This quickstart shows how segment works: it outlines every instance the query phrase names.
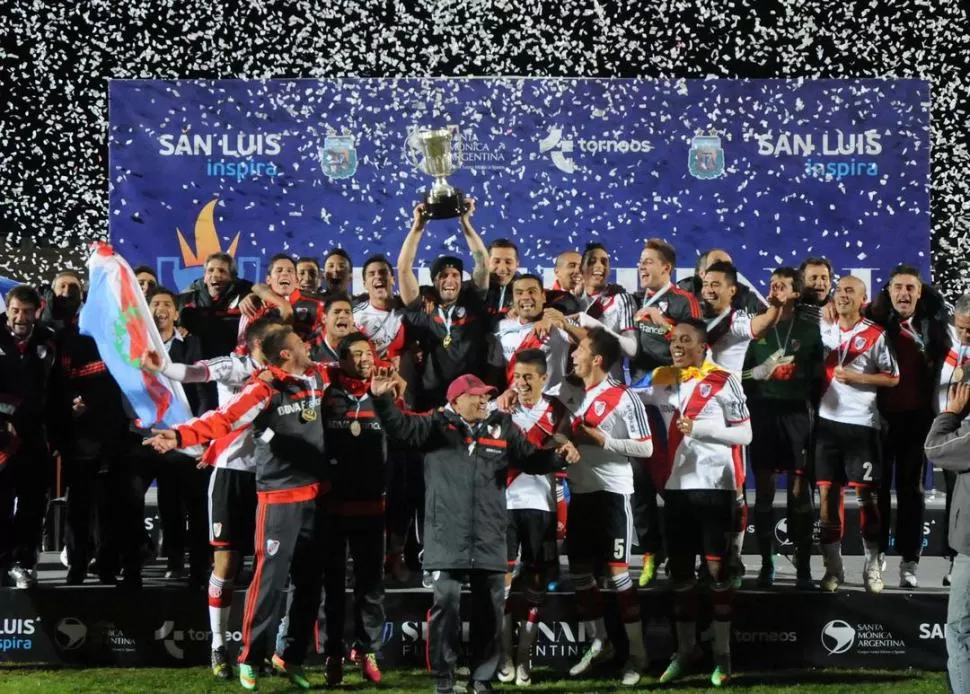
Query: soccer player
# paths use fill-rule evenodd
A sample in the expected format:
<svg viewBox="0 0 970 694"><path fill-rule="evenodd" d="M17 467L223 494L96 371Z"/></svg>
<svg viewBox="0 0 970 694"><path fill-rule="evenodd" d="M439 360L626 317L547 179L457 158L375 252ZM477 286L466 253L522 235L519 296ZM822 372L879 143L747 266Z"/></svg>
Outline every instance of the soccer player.
<svg viewBox="0 0 970 694"><path fill-rule="evenodd" d="M296 266L297 268L297 278L300 291L308 295L319 294L322 282L320 266L317 260L311 257L302 257L297 260Z"/></svg>
<svg viewBox="0 0 970 694"><path fill-rule="evenodd" d="M569 250L559 254L556 259L554 269L555 280L551 290L566 292L575 296L582 296L583 290L582 255L576 251Z"/></svg>
<svg viewBox="0 0 970 694"><path fill-rule="evenodd" d="M511 290L513 282L518 275L519 259L517 246L508 239L501 238L493 241L488 245L488 259L490 278L489 286L485 301L487 310L495 322L501 320L513 305L513 298Z"/></svg>
<svg viewBox="0 0 970 694"><path fill-rule="evenodd" d="M315 361L326 362L335 362L340 361L339 346L342 340L356 330L353 313L352 301L347 295L335 293L328 293L324 301L324 338L315 349L311 349L311 356Z"/></svg>
<svg viewBox="0 0 970 694"><path fill-rule="evenodd" d="M503 623L503 644L504 658L498 673L500 682L515 682L517 686L528 686L531 682L531 653L538 631L539 613L545 598L546 572L558 559L556 541L556 500L553 475L531 475L510 467L506 491L509 512L508 539L509 570L506 574L505 587L506 608ZM534 446L545 447L558 429L564 418L565 410L558 401L547 399L542 394L549 380L546 356L540 349L521 350L513 367L512 387L517 395L517 403L511 412L514 421ZM524 610L515 610L508 599L517 563L521 568L521 580L524 586ZM513 612L518 612L519 639L516 658L512 652Z"/></svg>
<svg viewBox="0 0 970 694"><path fill-rule="evenodd" d="M639 682L648 662L644 643L639 598L629 574L629 557L632 527L630 496L634 492L631 458L648 458L654 451L645 409L641 401L622 384L608 376L622 354L618 340L601 328L592 328L580 342L572 357L575 375L583 380L583 390L564 382L557 395L570 412L570 423L575 433L585 442L580 448L583 463L568 470L572 494L567 529L570 570L575 588L579 614L587 623L592 639L581 660L569 670L574 677L612 659L615 650L606 633L602 597L593 573L606 564L630 647L630 655L622 674L623 686L634 686Z"/></svg>
<svg viewBox="0 0 970 694"><path fill-rule="evenodd" d="M866 288L861 279L844 275L837 283L834 306L838 319L833 323L823 323L821 332L824 354L823 392L820 403L815 455L816 477L820 493L820 543L826 570L820 586L825 592L835 592L845 580L841 554L843 485L848 484L856 488L860 505L860 523L865 549L864 585L867 591L878 594L884 588L879 558L880 521L878 507L878 488L881 481L880 418L877 409L877 389L897 386L900 371L884 330L862 316L862 307L866 299Z"/></svg>
<svg viewBox="0 0 970 694"><path fill-rule="evenodd" d="M733 260L729 253L723 249L715 248L702 253L696 262L694 275L678 282L678 287L686 291L693 293L696 297L701 298L704 276L711 265L717 262L724 262L733 265ZM751 288L740 282L736 284L737 290L732 299L732 308L754 315L760 313L765 307L764 303Z"/></svg>
<svg viewBox="0 0 970 694"><path fill-rule="evenodd" d="M265 285L259 284L253 286L252 293L241 302L240 307L244 314L240 321L239 335L244 336L246 326L252 320L267 314L276 315L286 321L292 321L295 332L311 346L311 353L317 352L324 339L324 302L316 297L304 294L297 286L297 267L293 259L285 254L276 254L270 260Z"/></svg>
<svg viewBox="0 0 970 694"><path fill-rule="evenodd" d="M359 656L362 674L366 681L377 684L382 680L377 660L385 618L383 577L385 520L384 507L387 443L380 421L376 416L367 385L375 370L374 348L363 333L355 332L344 337L338 347L339 371L324 395L324 423L332 486L327 500L332 522L324 571L326 643L326 674L328 687L341 682L344 647L346 556L348 547L353 564L354 586L354 648Z"/></svg>
<svg viewBox="0 0 970 694"><path fill-rule="evenodd" d="M866 316L883 327L898 362L900 377L897 388L879 390L878 405L886 426L882 466L882 483L879 493L880 515L880 565L889 549L892 487L896 493L895 548L901 558L899 587L912 589L918 586L917 569L923 546L924 484L927 463L921 443L926 440L935 412L939 365L944 363L949 345L948 331L950 318L947 304L932 287L923 285L918 268L900 264L891 273L887 285L866 308Z"/></svg>
<svg viewBox="0 0 970 694"><path fill-rule="evenodd" d="M820 375L822 354L819 320L796 309L794 302L801 296L800 272L791 267L779 267L771 274L769 302L782 305L780 320L760 338L750 342L744 364L743 378L753 433L752 441L748 449L755 476L756 497L754 515L755 532L762 562L758 583L763 589L773 585L775 568L773 557L775 473L784 472L787 478L787 531L795 547L796 582L800 589L811 588L810 562L814 516L811 484L808 478L808 454L811 441L811 393Z"/></svg>
<svg viewBox="0 0 970 694"><path fill-rule="evenodd" d="M217 440L206 450L202 462L213 468L208 487L209 541L213 551L213 565L208 586L209 619L212 636L210 660L213 674L220 679L232 679L232 671L225 645L235 580L242 558L252 553L257 507L257 496L255 474L255 444L251 428L244 428ZM264 317L250 323L246 332L246 353L204 360L191 365L171 363L163 368L161 356L153 350L147 350L141 361L142 368L151 372L159 371L168 378L184 383L217 383L220 391L220 405L227 405L265 362L262 350L263 339L270 332L284 326L277 318Z"/></svg>
<svg viewBox="0 0 970 694"><path fill-rule="evenodd" d="M506 482L510 465L531 474L552 472L566 463L579 461L579 453L568 440L554 450L540 450L530 443L508 414L488 411L488 395L495 390L473 375L462 375L449 385L446 395L449 407L426 415L403 414L387 395L393 384L386 370L379 369L371 384L375 408L390 441L425 451L424 469L427 488L424 566L433 572L433 604L429 614L428 659L438 694L453 694L456 663L461 645L460 583L465 576L470 580L471 692L489 691L501 657L501 638L507 546L507 518Z"/></svg>
<svg viewBox="0 0 970 694"><path fill-rule="evenodd" d="M584 292L580 299L583 312L601 322L603 326L620 335L633 332L633 316L635 309L634 298L618 285L609 283L610 269L610 256L604 245L597 243L588 243L584 252L581 264ZM582 339L584 329L579 328L569 332L576 339Z"/></svg>
<svg viewBox="0 0 970 694"><path fill-rule="evenodd" d="M686 319L673 328L671 335L672 366L656 369L650 387L638 393L645 402L659 408L670 435L661 458L651 462L665 492L665 531L669 555L668 566L674 593L673 604L678 650L659 681L666 684L685 672L695 649L698 597L695 563L701 556L712 579L710 597L713 607L713 652L715 668L709 681L716 687L724 686L731 678L730 639L733 593L727 564L731 553L727 534L734 522L736 489L739 483L740 447L750 443L752 434L744 396L738 376L705 359L708 341L705 324L694 319Z"/></svg>
<svg viewBox="0 0 970 694"><path fill-rule="evenodd" d="M253 579L248 589L242 627L244 644L239 657L239 681L246 690L256 690L256 669L270 648L288 577L293 591L288 615L288 630L282 653L273 653L272 664L302 688L310 688L302 668L320 601L325 541L328 531L323 505L328 486L322 420L322 398L331 378L330 370L310 360L305 342L287 325L264 336L262 347L268 366L264 377L254 378L225 406L170 430L159 431L144 442L160 453L221 439L233 432L252 427L255 442L256 480L258 501L255 538L256 564Z"/></svg>
<svg viewBox="0 0 970 694"><path fill-rule="evenodd" d="M353 264L349 253L341 248L334 248L325 255L323 267L323 277L326 284L323 288L325 294L332 294L350 295L352 288L352 278Z"/></svg>
<svg viewBox="0 0 970 694"><path fill-rule="evenodd" d="M539 277L531 274L517 276L512 282L511 293L516 317L501 320L496 327L495 334L501 346L505 367L502 382L511 388L514 368L520 352L539 349L547 358L547 387L554 387L561 381L565 373L571 342L568 334L563 330L543 321L545 305L545 294Z"/></svg>
<svg viewBox="0 0 970 694"><path fill-rule="evenodd" d="M803 288L802 301L806 304L813 306L822 306L832 301L832 292L833 270L831 263L826 257L809 257L804 260L799 267Z"/></svg>
<svg viewBox="0 0 970 694"><path fill-rule="evenodd" d="M403 306L399 298L394 293L393 268L383 255L374 255L367 259L363 266L363 278L367 296L366 300L356 304L353 310L353 319L358 329L366 335L373 345L379 358L390 362L397 368L406 345L406 333L403 323Z"/></svg>

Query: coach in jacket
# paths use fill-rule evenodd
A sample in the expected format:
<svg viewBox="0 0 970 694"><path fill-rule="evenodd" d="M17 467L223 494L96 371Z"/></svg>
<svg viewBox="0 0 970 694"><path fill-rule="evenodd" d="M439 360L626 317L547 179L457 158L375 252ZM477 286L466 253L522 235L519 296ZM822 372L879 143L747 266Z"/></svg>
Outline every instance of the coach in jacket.
<svg viewBox="0 0 970 694"><path fill-rule="evenodd" d="M970 694L970 473L970 421L967 417L970 400L970 384L963 382L951 387L947 407L935 418L925 443L925 454L937 467L957 473L949 523L949 545L957 553L952 570L946 629L946 639L948 655L948 674L953 694Z"/></svg>
<svg viewBox="0 0 970 694"><path fill-rule="evenodd" d="M529 443L508 414L488 411L488 395L494 391L474 375L461 375L449 385L446 395L449 406L428 416L403 414L388 396L393 382L386 370L379 370L371 385L375 409L390 440L423 451L426 492L424 568L433 572L434 584L429 630L429 661L438 694L454 692L454 671L461 643L459 603L462 577L468 575L471 586L471 676L473 692L488 691L501 656L501 630L504 601L504 574L507 569L507 511L505 491L509 465L529 474L544 474L579 460L579 452L567 441L556 450L539 450Z"/></svg>

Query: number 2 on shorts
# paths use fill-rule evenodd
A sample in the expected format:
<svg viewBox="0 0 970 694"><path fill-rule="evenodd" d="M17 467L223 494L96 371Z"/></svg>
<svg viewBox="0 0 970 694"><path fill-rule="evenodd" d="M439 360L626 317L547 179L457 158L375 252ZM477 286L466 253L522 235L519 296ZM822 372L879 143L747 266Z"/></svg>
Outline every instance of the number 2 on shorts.
<svg viewBox="0 0 970 694"><path fill-rule="evenodd" d="M873 464L868 461L863 462L863 481L868 482L872 481L872 474Z"/></svg>

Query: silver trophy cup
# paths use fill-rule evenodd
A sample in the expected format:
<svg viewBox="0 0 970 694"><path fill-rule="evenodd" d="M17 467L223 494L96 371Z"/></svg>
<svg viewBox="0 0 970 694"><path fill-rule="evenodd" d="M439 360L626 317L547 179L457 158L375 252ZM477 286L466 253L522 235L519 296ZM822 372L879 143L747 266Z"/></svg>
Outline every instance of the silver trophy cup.
<svg viewBox="0 0 970 694"><path fill-rule="evenodd" d="M431 187L424 195L425 211L431 219L443 219L459 217L465 210L464 197L462 191L447 183L446 177L454 173L456 167L452 156L452 132L444 128L430 130L416 130L408 139L409 147L419 155L417 165L421 171L433 177L434 181Z"/></svg>

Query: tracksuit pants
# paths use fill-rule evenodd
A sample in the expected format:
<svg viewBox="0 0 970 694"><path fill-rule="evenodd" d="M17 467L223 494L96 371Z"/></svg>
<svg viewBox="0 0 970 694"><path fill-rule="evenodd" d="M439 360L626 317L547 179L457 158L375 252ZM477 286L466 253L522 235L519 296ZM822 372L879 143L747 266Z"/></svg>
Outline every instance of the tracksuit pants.
<svg viewBox="0 0 970 694"><path fill-rule="evenodd" d="M504 572L452 570L434 570L433 603L429 614L428 663L432 675L439 684L454 683L456 664L461 651L462 625L460 605L462 579L466 576L470 579L470 637L469 664L472 682L490 682L495 677L502 654L502 628L504 608Z"/></svg>
<svg viewBox="0 0 970 694"><path fill-rule="evenodd" d="M353 565L354 591L354 645L363 653L378 653L382 644L382 632L385 620L383 575L384 561L384 536L385 518L383 513L369 515L333 515L330 531L324 575L324 596L321 610L326 638L324 649L328 656L344 657L346 598L345 584L347 564L346 557L348 546Z"/></svg>
<svg viewBox="0 0 970 694"><path fill-rule="evenodd" d="M888 430L883 448L883 462L881 484L878 500L881 523L880 550L886 553L889 549L889 541L892 485L895 480L897 506L894 526L895 548L903 561L918 562L922 551L923 537L923 523L925 507L924 482L927 464L923 445L932 423L932 414L928 410L904 413L886 413Z"/></svg>
<svg viewBox="0 0 970 694"><path fill-rule="evenodd" d="M0 570L7 571L15 562L28 569L33 569L37 562L47 505L48 482L51 477L52 467L50 459L46 452L25 450L6 462L0 470Z"/></svg>
<svg viewBox="0 0 970 694"><path fill-rule="evenodd" d="M302 664L306 656L320 602L323 564L325 555L328 518L321 498L299 501L274 501L260 493L256 521L254 575L246 595L242 630L244 642L238 662L253 665L261 664L273 646L277 632L277 619L285 598L284 592L289 581L292 591L286 617L288 625L286 636L282 640L283 652L279 654L288 664Z"/></svg>

